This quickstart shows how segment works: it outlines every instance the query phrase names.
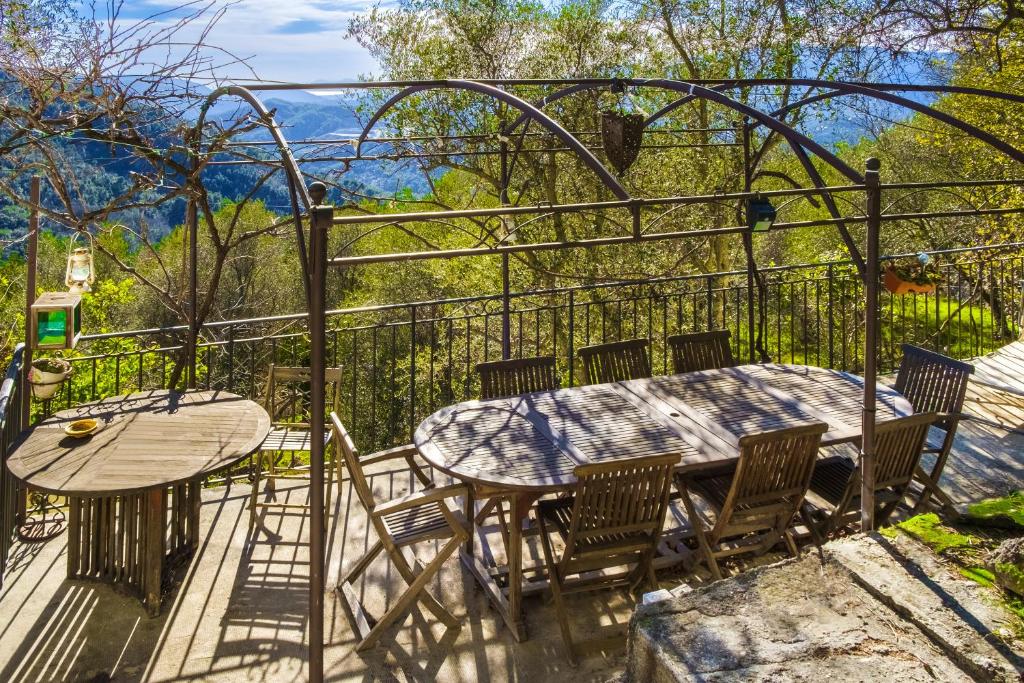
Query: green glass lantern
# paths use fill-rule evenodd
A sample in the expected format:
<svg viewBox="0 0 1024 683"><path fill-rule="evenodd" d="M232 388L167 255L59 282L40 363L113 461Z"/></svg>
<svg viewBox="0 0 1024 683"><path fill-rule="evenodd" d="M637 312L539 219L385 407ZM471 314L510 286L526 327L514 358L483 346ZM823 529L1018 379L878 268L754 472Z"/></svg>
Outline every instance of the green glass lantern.
<svg viewBox="0 0 1024 683"><path fill-rule="evenodd" d="M35 349L44 350L66 350L75 348L81 335L81 297L78 293L50 292L41 295L31 307L32 342Z"/></svg>

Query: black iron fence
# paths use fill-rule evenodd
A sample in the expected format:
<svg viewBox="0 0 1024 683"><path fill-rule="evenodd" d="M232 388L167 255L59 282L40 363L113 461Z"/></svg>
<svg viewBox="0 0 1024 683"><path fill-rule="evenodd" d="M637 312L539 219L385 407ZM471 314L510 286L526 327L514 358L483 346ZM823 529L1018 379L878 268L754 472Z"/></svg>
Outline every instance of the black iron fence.
<svg viewBox="0 0 1024 683"><path fill-rule="evenodd" d="M7 470L6 461L9 449L21 431L22 425L22 412L20 408L20 393L22 386L22 370L24 346L20 343L15 349L0 387L0 465L0 534L0 587L3 583L6 561L16 534L19 518L19 499L17 483Z"/></svg>
<svg viewBox="0 0 1024 683"><path fill-rule="evenodd" d="M745 271L740 271L551 289L510 295L508 336L512 356L556 355L563 385L577 384L581 376L572 359L580 346L642 335L652 340L654 368L669 371L664 338L675 333L720 328L730 329L737 358L762 358L757 344L773 361L816 365L858 372L862 367L864 316L862 283L848 261L763 269L763 288L748 289ZM475 364L501 357L504 333L503 299L496 295L347 309L329 313L328 360L344 370L343 415L362 449L376 449L407 441L418 423L439 407L476 396ZM882 295L880 370L891 371L899 360L901 342L911 342L962 359L991 351L1017 337L1024 278L1024 243L935 252L942 278L932 294ZM198 385L256 397L260 394L269 364L305 365L309 358L304 315L209 323L204 328L197 361ZM184 327L85 336L73 361L74 373L52 408L135 390L164 387L181 352ZM756 325L749 326L751 304Z"/></svg>

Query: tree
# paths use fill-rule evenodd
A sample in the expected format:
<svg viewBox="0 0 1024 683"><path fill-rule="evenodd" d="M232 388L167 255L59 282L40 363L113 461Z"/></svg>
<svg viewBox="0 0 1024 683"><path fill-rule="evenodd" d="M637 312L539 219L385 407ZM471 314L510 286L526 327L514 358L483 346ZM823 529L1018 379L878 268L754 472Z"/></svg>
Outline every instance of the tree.
<svg viewBox="0 0 1024 683"><path fill-rule="evenodd" d="M229 141L266 124L241 112L233 119L212 122L202 133L202 154L194 156L198 141L193 122L220 70L244 61L206 42L206 37L227 9L212 0L196 0L137 21L122 18L123 1L109 4L103 14L82 15L72 0L36 0L5 5L0 52L0 194L19 208L38 210L51 226L93 235L97 251L142 285L176 323L188 321L187 277L173 265L182 259L181 253L171 255L147 229L147 211L174 203L192 202L200 209L201 225L213 253L195 315L200 324L216 311L218 285L234 252L251 240L281 228L277 222L241 229L240 217L245 205L276 172L274 168L254 176L250 192L233 205L234 215L226 220L214 217L217 201L201 180L209 160L224 151ZM24 190L31 175L46 177L46 200L33 208ZM110 248L102 233L123 232L142 260ZM104 175L102 188L93 183L96 167L116 169L119 183ZM176 385L186 358L181 355L169 384ZM186 31L200 35L198 40L183 38Z"/></svg>

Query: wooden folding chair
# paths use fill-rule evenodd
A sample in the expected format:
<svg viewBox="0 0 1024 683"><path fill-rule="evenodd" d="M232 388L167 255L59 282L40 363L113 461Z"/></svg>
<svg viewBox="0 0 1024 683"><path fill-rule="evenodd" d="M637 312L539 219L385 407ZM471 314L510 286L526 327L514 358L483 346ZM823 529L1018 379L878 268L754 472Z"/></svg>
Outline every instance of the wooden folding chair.
<svg viewBox="0 0 1024 683"><path fill-rule="evenodd" d="M309 464L297 462L301 453L309 454L311 448L309 402L311 372L308 367L291 367L270 365L264 398L264 406L272 421L271 431L252 458L253 482L249 507L250 513L249 524L252 529L259 508L294 509L306 509L308 505L273 501L259 502L260 493L268 493L273 500L276 490L276 482L280 480L309 480ZM326 408L336 411L340 409L341 368L329 368L325 370ZM336 474L340 493L341 470L329 449L324 449L328 459L325 465L326 484L325 501L325 517L331 508L331 491ZM325 445L330 439L331 430L325 415ZM279 460L283 455L289 458L287 465L279 468ZM261 483L266 480L266 491L261 491ZM267 473L262 473L265 465Z"/></svg>
<svg viewBox="0 0 1024 683"><path fill-rule="evenodd" d="M733 466L703 473L677 474L675 479L689 520L697 539L699 551L715 579L723 578L717 559L744 553L763 554L782 540L793 557L799 553L789 528L800 509L807 491L821 438L828 428L823 422L744 436L739 440L739 459ZM697 494L710 505L716 515L712 523L700 515L691 495Z"/></svg>
<svg viewBox="0 0 1024 683"><path fill-rule="evenodd" d="M875 424L874 484L875 518L876 525L884 524L904 498L919 463L929 428L937 418L936 413L922 413ZM802 512L817 545L846 525L859 522L861 485L860 464L845 456L839 455L821 459L815 465L811 479L809 500Z"/></svg>
<svg viewBox="0 0 1024 683"><path fill-rule="evenodd" d="M576 353L583 364L587 384L596 384L650 377L652 373L648 350L650 343L647 338L639 338L582 347Z"/></svg>
<svg viewBox="0 0 1024 683"><path fill-rule="evenodd" d="M727 330L711 331L669 336L666 340L672 355L674 373L682 373L736 366L732 353L730 342L731 333Z"/></svg>
<svg viewBox="0 0 1024 683"><path fill-rule="evenodd" d="M559 384L556 372L556 359L551 356L492 361L478 364L475 368L480 377L481 384L480 399L488 399L509 397L532 392L559 389Z"/></svg>
<svg viewBox="0 0 1024 683"><path fill-rule="evenodd" d="M425 589L447 559L469 538L470 527L458 507L450 505L448 500L468 495L464 485L432 486L386 502L377 502L364 472L364 467L401 458L412 464L414 470L419 469L407 447L380 452L360 459L350 436L335 413L331 417L338 460L344 462L350 476L352 486L377 535L378 539L365 555L357 561L341 580L338 587L342 594L359 641L356 650L363 651L374 646L387 628L405 614L418 600L450 629L458 626L460 622ZM381 617L375 620L360 600L356 583L372 562L383 550L408 587ZM405 555L405 549L418 543L449 539L426 567ZM422 482L426 475L421 471L416 477Z"/></svg>
<svg viewBox="0 0 1024 683"><path fill-rule="evenodd" d="M679 453L579 465L573 470L577 479L574 496L540 501L537 506L542 542L554 602L569 660L574 664L577 660L563 597L567 593L619 586L635 588L645 580L656 585L652 561L667 509L672 479L672 469L679 461ZM550 534L551 529L564 539L565 548L559 560L555 563ZM598 571L631 565L635 568L614 574ZM571 583L567 580L575 574L579 578Z"/></svg>
<svg viewBox="0 0 1024 683"><path fill-rule="evenodd" d="M952 508L952 500L939 488L938 483L952 447L962 411L969 378L974 371L972 365L908 344L902 344L903 355L894 388L910 401L915 413L932 412L938 415L928 437L923 452L936 457L929 473L919 466L914 479L920 490L914 508L915 513L929 503L934 496L944 508Z"/></svg>

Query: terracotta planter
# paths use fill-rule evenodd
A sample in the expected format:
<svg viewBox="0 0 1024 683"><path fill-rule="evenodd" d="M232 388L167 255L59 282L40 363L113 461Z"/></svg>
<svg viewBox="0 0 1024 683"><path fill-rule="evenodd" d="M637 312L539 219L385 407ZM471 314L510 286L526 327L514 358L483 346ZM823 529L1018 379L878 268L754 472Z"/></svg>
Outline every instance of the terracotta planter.
<svg viewBox="0 0 1024 683"><path fill-rule="evenodd" d="M621 114L617 112L603 112L601 129L604 151L609 161L620 176L628 169L638 156L642 143L642 139L645 117L641 114Z"/></svg>
<svg viewBox="0 0 1024 683"><path fill-rule="evenodd" d="M894 268L888 267L885 272L883 278L883 283L887 290L897 295L904 295L910 293L927 294L933 292L937 286L934 283L920 284L904 280L897 274Z"/></svg>

